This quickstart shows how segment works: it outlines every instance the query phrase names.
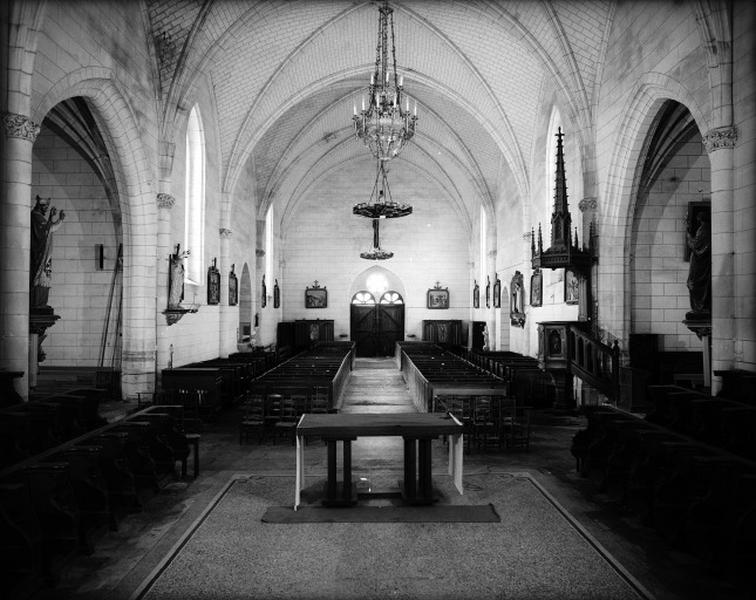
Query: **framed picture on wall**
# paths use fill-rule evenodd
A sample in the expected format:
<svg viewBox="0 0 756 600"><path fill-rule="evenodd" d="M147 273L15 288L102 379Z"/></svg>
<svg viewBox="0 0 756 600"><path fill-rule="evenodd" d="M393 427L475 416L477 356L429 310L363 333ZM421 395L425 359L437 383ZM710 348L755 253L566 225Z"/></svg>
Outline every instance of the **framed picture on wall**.
<svg viewBox="0 0 756 600"><path fill-rule="evenodd" d="M450 305L448 288L442 288L438 282L434 288L428 289L427 294L427 309L448 309Z"/></svg>
<svg viewBox="0 0 756 600"><path fill-rule="evenodd" d="M542 306L542 273L540 269L536 269L533 273L531 277L530 300L530 305L534 307L538 307Z"/></svg>
<svg viewBox="0 0 756 600"><path fill-rule="evenodd" d="M327 292L325 286L321 287L316 280L312 287L307 287L305 291L305 308L311 309L322 308L327 308Z"/></svg>
<svg viewBox="0 0 756 600"><path fill-rule="evenodd" d="M566 268L564 278L564 296L566 304L578 304L579 302L580 284L578 276L576 272Z"/></svg>
<svg viewBox="0 0 756 600"><path fill-rule="evenodd" d="M212 264L208 269L207 280L207 305L216 305L220 303L220 292L221 278L220 273L216 266L217 260L215 257Z"/></svg>
<svg viewBox="0 0 756 600"><path fill-rule="evenodd" d="M229 274L228 287L229 285L228 294L228 302L229 306L234 306L238 304L238 281L237 277L234 272L235 268L235 264L232 264L231 270Z"/></svg>

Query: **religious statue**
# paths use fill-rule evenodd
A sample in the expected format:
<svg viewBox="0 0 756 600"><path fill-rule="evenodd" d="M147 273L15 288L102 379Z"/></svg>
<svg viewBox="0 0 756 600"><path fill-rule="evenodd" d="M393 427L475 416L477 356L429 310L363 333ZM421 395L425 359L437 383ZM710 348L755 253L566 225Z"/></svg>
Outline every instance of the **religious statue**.
<svg viewBox="0 0 756 600"><path fill-rule="evenodd" d="M49 309L48 302L49 291L51 284L52 262L52 251L53 233L60 228L65 218L65 213L61 210L59 214L55 207L50 207L50 198L42 198L37 194L35 205L31 212L31 246L30 269L30 299L32 308Z"/></svg>
<svg viewBox="0 0 756 600"><path fill-rule="evenodd" d="M169 260L169 282L168 309L174 309L179 308L184 296L184 279L185 269L183 261L190 253L189 249L183 252L180 251L180 244L177 244L175 253L170 255Z"/></svg>
<svg viewBox="0 0 756 600"><path fill-rule="evenodd" d="M686 234L687 245L690 250L690 256L689 273L687 281L689 292L691 311L685 315L687 319L708 318L711 312L711 235L708 211L697 211L693 225L689 224Z"/></svg>

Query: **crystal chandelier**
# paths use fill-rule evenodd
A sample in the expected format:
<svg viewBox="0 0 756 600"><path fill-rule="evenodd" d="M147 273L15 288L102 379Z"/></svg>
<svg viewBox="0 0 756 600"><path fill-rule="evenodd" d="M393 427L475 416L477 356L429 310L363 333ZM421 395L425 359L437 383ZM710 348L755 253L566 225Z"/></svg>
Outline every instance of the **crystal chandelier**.
<svg viewBox="0 0 756 600"><path fill-rule="evenodd" d="M380 8L378 38L374 71L371 75L367 108L364 96L359 115L355 104L353 118L356 136L367 145L373 155L379 160L386 161L398 155L406 143L414 136L417 117L417 107L416 102L411 115L408 98L403 98L403 77L398 77L396 71L395 40L394 32L393 11L388 5L388 0L384 0L383 4ZM391 64L389 64L389 49L388 45L389 27L391 40Z"/></svg>

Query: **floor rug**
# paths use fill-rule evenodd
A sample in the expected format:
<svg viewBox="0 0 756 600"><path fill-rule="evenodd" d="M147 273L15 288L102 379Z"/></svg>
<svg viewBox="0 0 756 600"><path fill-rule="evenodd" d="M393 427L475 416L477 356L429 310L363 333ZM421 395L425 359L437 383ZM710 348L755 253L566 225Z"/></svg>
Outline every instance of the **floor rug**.
<svg viewBox="0 0 756 600"><path fill-rule="evenodd" d="M499 522L500 518L492 504L482 505L442 505L436 504L428 506L362 506L331 508L312 506L301 507L295 512L291 506L277 506L268 508L260 520L265 523L286 523L290 524L305 523L400 523L445 522L469 523L478 522Z"/></svg>
<svg viewBox="0 0 756 600"><path fill-rule="evenodd" d="M293 497L293 476L236 476L222 489L204 513L131 597L148 600L234 599L365 600L392 598L426 600L632 600L652 598L650 594L615 560L528 474L489 473L465 476L465 495L454 495L451 481L434 478L436 486L448 486L448 502L469 505L494 504L501 518L499 522L469 523L443 522L383 523L302 523L298 525L262 523L261 518L271 506L285 506Z"/></svg>

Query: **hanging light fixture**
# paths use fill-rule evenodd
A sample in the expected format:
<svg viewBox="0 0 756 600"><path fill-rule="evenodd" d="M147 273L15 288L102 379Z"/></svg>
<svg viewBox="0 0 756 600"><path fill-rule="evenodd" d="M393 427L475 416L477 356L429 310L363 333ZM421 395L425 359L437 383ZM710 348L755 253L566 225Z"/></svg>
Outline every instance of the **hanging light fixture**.
<svg viewBox="0 0 756 600"><path fill-rule="evenodd" d="M395 218L407 216L412 213L412 206L407 204L395 202L392 199L385 167L385 162L377 160L376 179L368 202L359 203L353 206L353 214L375 219L380 218Z"/></svg>
<svg viewBox="0 0 756 600"><path fill-rule="evenodd" d="M372 219L373 231L373 245L371 249L360 254L361 258L372 260L384 260L392 257L394 253L381 249L380 244L379 231L380 227L379 223L381 219L404 217L412 213L412 206L396 202L392 200L384 161L378 160L376 178L375 183L368 202L358 203L353 208L353 214Z"/></svg>
<svg viewBox="0 0 756 600"><path fill-rule="evenodd" d="M367 106L363 96L361 110L359 114L355 104L353 118L356 136L363 141L378 160L386 161L398 155L408 141L414 136L417 117L417 104L414 104L413 113L410 113L409 99L403 97L403 77L397 77L396 65L393 11L388 5L388 0L384 0L383 4L379 9L379 24L375 66L370 81ZM389 29L391 46L391 63L389 63Z"/></svg>
<svg viewBox="0 0 756 600"><path fill-rule="evenodd" d="M373 233L373 247L367 251L360 254L361 258L369 260L385 260L393 257L394 253L380 248L379 229L379 225L380 219L372 219Z"/></svg>

